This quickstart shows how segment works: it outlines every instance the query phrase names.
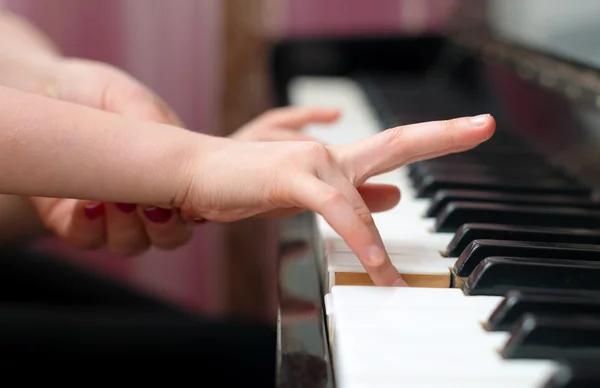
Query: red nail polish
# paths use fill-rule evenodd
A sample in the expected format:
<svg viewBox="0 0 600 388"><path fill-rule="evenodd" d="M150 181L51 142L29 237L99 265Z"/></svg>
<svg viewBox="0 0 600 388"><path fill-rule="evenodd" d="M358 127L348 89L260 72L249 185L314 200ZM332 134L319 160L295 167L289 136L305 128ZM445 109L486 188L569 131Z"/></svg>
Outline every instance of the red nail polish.
<svg viewBox="0 0 600 388"><path fill-rule="evenodd" d="M207 222L208 221L204 218L197 218L192 221L198 224L203 224Z"/></svg>
<svg viewBox="0 0 600 388"><path fill-rule="evenodd" d="M115 207L116 207L123 212L127 214L129 214L135 211L137 206L138 205L133 204L123 203L115 203Z"/></svg>
<svg viewBox="0 0 600 388"><path fill-rule="evenodd" d="M165 209L158 207L153 207L145 210L144 212L147 218L153 222L158 223L165 223L169 221L172 215L172 211L169 209Z"/></svg>
<svg viewBox="0 0 600 388"><path fill-rule="evenodd" d="M102 203L97 203L97 204L85 206L84 208L84 212L87 218L91 220L94 220L100 217L104 214L104 204Z"/></svg>

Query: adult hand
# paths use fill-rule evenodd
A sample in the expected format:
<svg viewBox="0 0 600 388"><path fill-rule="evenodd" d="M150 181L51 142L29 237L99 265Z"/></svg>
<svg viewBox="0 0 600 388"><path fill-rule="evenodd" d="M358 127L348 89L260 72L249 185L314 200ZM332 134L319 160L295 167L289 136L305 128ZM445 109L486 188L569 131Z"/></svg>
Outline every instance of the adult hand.
<svg viewBox="0 0 600 388"><path fill-rule="evenodd" d="M495 121L488 115L475 117L424 123L393 128L359 141L341 146L326 146L316 142L243 142L226 139L214 139L210 147L211 152L197 153L198 160L190 165L189 182L178 204L185 217L197 217L217 221L233 221L253 216L280 215L307 209L319 213L345 241L357 256L376 285L406 285L389 259L371 213L373 205L357 189L369 178L398 168L412 162L470 149L490 138L495 130Z"/></svg>
<svg viewBox="0 0 600 388"><path fill-rule="evenodd" d="M114 253L125 256L133 256L141 253L152 246L164 249L176 248L187 242L192 234L194 223L182 221L178 210L153 207L142 207L131 204L102 203L71 199L31 197L30 201L37 210L45 226L64 241L79 248L92 249L106 246ZM76 59L61 59L55 63L42 82L34 83L30 91L50 97L142 120L182 126L180 119L167 105L149 89L123 71L106 64L93 61Z"/></svg>
<svg viewBox="0 0 600 388"><path fill-rule="evenodd" d="M316 107L287 107L269 110L245 125L232 134L231 138L244 141L313 141L316 140L300 132L306 126L312 124L329 124L335 122L340 116L339 110L330 108Z"/></svg>

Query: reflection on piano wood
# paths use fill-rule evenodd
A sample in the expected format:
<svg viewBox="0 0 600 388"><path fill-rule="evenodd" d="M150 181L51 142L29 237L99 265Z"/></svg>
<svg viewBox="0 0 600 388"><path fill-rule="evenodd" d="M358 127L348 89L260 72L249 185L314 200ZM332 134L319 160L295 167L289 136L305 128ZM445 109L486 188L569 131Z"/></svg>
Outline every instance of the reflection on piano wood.
<svg viewBox="0 0 600 388"><path fill-rule="evenodd" d="M372 284L360 263L342 239L319 215L314 215L316 264L320 270L328 339L337 387L515 387L533 388L600 386L600 339L600 203L596 198L598 184L600 112L587 93L575 98L568 87L558 90L548 87L544 77L525 77L507 63L508 55L488 56L479 46L475 53L449 45L425 68L393 72L367 68L341 72L311 70L289 79L289 104L337 106L343 110L343 118L332 126L307 128L307 133L329 144L349 143L398 125L492 112L499 124L495 137L473 150L408 165L371 180L396 185L402 190L402 202L392 210L373 215L392 261L412 288L376 288ZM420 42L424 51L440 48L426 40ZM405 56L415 55L407 42Z"/></svg>

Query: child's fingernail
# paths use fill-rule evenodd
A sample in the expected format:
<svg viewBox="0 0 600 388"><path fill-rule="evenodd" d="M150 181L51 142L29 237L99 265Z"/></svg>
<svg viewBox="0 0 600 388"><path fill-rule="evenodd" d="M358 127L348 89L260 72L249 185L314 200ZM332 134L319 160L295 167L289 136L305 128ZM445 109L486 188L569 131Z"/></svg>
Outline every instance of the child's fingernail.
<svg viewBox="0 0 600 388"><path fill-rule="evenodd" d="M408 285L402 278L398 278L393 284L394 287L407 287Z"/></svg>
<svg viewBox="0 0 600 388"><path fill-rule="evenodd" d="M115 205L118 209L127 214L129 214L135 211L137 206L138 205L133 204L123 203L115 203Z"/></svg>
<svg viewBox="0 0 600 388"><path fill-rule="evenodd" d="M488 120L490 116L489 114L483 114L485 115L481 115L473 117L471 119L472 124L476 125L477 126L481 126L485 125Z"/></svg>
<svg viewBox="0 0 600 388"><path fill-rule="evenodd" d="M89 220L94 220L100 217L104 214L104 204L100 202L100 203L85 206L84 208L84 212L86 216Z"/></svg>
<svg viewBox="0 0 600 388"><path fill-rule="evenodd" d="M150 221L161 224L169 221L172 215L172 211L170 209L166 209L158 207L152 207L145 210L144 212L146 216Z"/></svg>

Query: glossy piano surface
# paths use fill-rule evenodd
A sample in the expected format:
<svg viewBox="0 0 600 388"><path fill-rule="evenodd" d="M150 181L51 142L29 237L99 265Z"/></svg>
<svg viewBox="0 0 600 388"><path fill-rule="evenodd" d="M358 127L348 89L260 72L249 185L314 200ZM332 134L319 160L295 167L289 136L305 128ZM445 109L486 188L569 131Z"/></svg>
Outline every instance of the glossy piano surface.
<svg viewBox="0 0 600 388"><path fill-rule="evenodd" d="M325 261L317 259L323 255L320 238L316 233L314 216L308 212L282 221L280 228L279 296L280 302L278 317L277 386L282 388L301 387L330 388L334 387L332 363L329 351L329 339L326 327L322 277L317 275L325 271L318 266Z"/></svg>

